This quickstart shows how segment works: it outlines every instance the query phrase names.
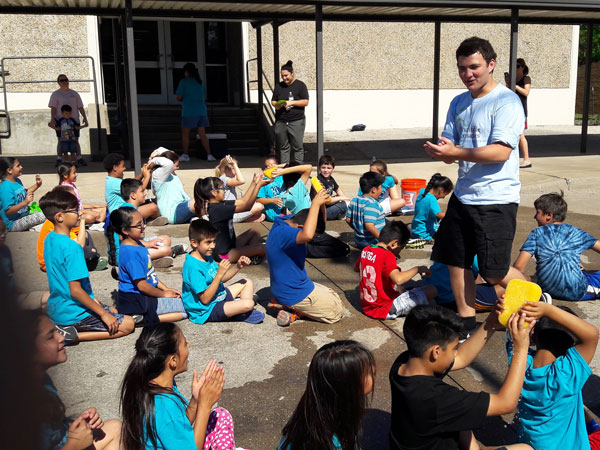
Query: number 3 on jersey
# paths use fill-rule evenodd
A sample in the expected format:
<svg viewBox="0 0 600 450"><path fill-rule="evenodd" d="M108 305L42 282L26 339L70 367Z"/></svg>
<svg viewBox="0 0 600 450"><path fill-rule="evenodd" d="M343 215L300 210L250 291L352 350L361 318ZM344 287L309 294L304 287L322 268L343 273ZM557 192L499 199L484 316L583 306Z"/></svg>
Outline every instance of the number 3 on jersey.
<svg viewBox="0 0 600 450"><path fill-rule="evenodd" d="M372 303L377 301L377 291L375 283L376 279L376 272L374 267L369 265L363 268L362 273L362 277L365 282L366 286L362 288L363 298L368 302Z"/></svg>

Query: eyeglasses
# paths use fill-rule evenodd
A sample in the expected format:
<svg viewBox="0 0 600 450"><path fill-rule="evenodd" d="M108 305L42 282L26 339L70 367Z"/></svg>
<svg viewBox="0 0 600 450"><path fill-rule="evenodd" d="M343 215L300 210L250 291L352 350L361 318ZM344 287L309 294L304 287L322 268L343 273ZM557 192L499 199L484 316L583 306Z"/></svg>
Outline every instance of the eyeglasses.
<svg viewBox="0 0 600 450"><path fill-rule="evenodd" d="M59 79L58 82L69 82L69 80L65 78L61 79Z"/></svg>
<svg viewBox="0 0 600 450"><path fill-rule="evenodd" d="M215 190L224 190L222 191L228 190L224 187L219 187L217 188L212 189Z"/></svg>
<svg viewBox="0 0 600 450"><path fill-rule="evenodd" d="M144 230L146 227L146 223L144 222L140 222L139 224L128 227L130 229L135 228L140 230Z"/></svg>
<svg viewBox="0 0 600 450"><path fill-rule="evenodd" d="M66 214L67 213L73 213L78 215L80 214L80 210L78 209L72 209L68 210L62 210L61 212Z"/></svg>

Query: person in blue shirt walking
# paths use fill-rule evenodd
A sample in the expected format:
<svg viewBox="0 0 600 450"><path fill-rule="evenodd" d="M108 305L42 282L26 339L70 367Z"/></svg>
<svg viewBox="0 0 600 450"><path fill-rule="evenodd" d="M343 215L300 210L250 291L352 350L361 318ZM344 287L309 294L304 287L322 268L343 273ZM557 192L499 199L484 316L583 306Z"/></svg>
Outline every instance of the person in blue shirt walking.
<svg viewBox="0 0 600 450"><path fill-rule="evenodd" d="M128 367L123 380L120 398L123 422L122 447L131 450L197 450L201 449L224 450L235 449L233 420L230 413L224 407L212 410L212 406L221 398L224 382L224 368L217 365L216 360L211 360L200 376L194 369L191 389L192 395L189 402L182 396L174 380L175 376L187 371L190 346L180 328L172 323L160 323L153 326L145 327L135 344L135 354Z"/></svg>
<svg viewBox="0 0 600 450"><path fill-rule="evenodd" d="M216 159L211 153L209 141L205 131L205 128L210 126L207 113L206 102L206 89L199 74L198 70L193 63L186 63L183 67L185 78L181 80L177 88L176 93L177 100L182 102L182 143L183 153L180 157L180 162L186 162L190 160L189 155L190 133L191 129L197 129L197 137L201 142L206 153L208 161L215 161Z"/></svg>

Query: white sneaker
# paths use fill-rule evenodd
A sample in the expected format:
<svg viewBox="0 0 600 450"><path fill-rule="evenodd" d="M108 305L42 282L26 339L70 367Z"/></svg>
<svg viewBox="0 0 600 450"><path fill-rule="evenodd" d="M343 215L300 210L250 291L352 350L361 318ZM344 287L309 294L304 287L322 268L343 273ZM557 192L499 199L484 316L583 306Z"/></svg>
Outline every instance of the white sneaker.
<svg viewBox="0 0 600 450"><path fill-rule="evenodd" d="M210 154L207 156L207 160L210 162L212 162L216 161L216 158L211 154Z"/></svg>
<svg viewBox="0 0 600 450"><path fill-rule="evenodd" d="M188 154L184 153L181 156L180 154L179 161L182 162L186 162L190 161L190 158Z"/></svg>
<svg viewBox="0 0 600 450"><path fill-rule="evenodd" d="M553 303L552 296L551 298L550 294L543 292L541 298L540 296L540 301L542 301L548 304L552 305Z"/></svg>

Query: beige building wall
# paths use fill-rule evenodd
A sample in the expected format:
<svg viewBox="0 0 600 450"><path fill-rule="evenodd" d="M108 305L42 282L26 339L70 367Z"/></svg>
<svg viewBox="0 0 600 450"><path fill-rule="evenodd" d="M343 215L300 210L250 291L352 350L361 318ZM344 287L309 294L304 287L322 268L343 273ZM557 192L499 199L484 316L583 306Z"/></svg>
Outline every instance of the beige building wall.
<svg viewBox="0 0 600 450"><path fill-rule="evenodd" d="M355 23L325 22L323 26L325 129L332 130L349 128L353 123L364 123L371 128L430 126L432 119L432 102L434 25L430 23ZM572 70L577 64L578 26L520 25L518 57L524 58L530 69L532 89L529 101L530 111L529 123L535 125L573 124L574 115L575 81ZM498 54L495 79L502 82L509 60L510 26L506 24L441 24L440 119L443 124L449 101L465 88L457 76L455 51L462 40L475 35L489 40ZM312 92L316 87L315 72L315 22L290 22L280 27L280 64L292 59L297 78L305 82ZM273 64L272 27L265 26L262 33L263 69L273 83ZM256 57L255 30L248 26L248 57ZM314 132L316 109L313 101L307 111L308 129ZM251 80L256 78L256 71L250 74Z"/></svg>
<svg viewBox="0 0 600 450"><path fill-rule="evenodd" d="M0 109L8 109L11 117L11 138L0 140L1 154L51 154L56 152L56 138L53 131L47 127L51 110L47 107L51 93L58 88L57 76L64 72L71 80L92 78L92 65L88 59L75 59L48 58L29 60L4 60L4 70L10 72L5 81L49 81L44 83L24 84L7 84L7 106L0 95ZM57 56L91 56L95 59L99 101L103 101L99 62L99 51L96 20L94 16L56 15L14 15L0 14L0 57ZM93 87L92 83L70 83L70 88L76 90L80 95L87 110L94 102ZM80 143L84 154L89 152L89 128L81 131ZM4 128L4 123L0 123L0 127Z"/></svg>

